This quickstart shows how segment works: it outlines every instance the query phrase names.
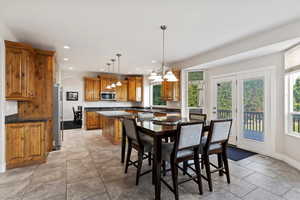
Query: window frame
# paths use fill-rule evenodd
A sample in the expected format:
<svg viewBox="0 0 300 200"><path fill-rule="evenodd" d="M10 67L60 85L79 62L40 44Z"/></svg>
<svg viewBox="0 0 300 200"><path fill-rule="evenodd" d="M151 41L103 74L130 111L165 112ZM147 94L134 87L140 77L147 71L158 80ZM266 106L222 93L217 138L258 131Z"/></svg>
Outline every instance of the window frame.
<svg viewBox="0 0 300 200"><path fill-rule="evenodd" d="M202 100L203 100L203 106L191 107L189 105L188 98L189 90L188 92L189 88L189 79L188 79L190 71L191 72L203 72L203 81L202 79L203 85L203 93L205 97L206 89L206 84L205 77L206 79L206 74L204 70L194 69L192 70L187 70L186 73L186 82L185 86L186 94L185 101L186 99L186 107L188 110L193 109L202 109L204 112L206 103L204 96Z"/></svg>
<svg viewBox="0 0 300 200"><path fill-rule="evenodd" d="M156 84L151 84L150 89L150 96L149 94L150 98L150 103L151 107L167 107L167 100L166 102L165 100L166 104L164 105L157 105L153 104L153 86L158 85L162 85L162 83L154 83Z"/></svg>
<svg viewBox="0 0 300 200"><path fill-rule="evenodd" d="M284 96L285 106L284 104L285 113L284 118L285 134L291 136L298 138L300 138L300 133L293 131L293 114L300 114L300 112L294 112L293 103L294 102L293 95L293 84L292 82L294 78L292 77L296 74L300 74L300 65L296 65L287 67L287 60L289 55L293 53L293 51L300 51L300 45L297 45L297 46L290 49L285 52L284 57L284 71L285 69L284 78Z"/></svg>

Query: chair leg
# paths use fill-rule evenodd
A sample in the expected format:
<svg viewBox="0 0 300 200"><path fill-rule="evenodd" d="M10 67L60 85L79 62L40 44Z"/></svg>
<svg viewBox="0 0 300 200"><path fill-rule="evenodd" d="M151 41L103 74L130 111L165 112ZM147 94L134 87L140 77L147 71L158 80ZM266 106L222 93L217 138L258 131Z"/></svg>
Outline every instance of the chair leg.
<svg viewBox="0 0 300 200"><path fill-rule="evenodd" d="M188 161L184 161L183 163L183 167L184 171L183 170L183 175L186 175L188 168Z"/></svg>
<svg viewBox="0 0 300 200"><path fill-rule="evenodd" d="M223 160L225 168L227 180L227 183L230 184L230 175L228 161L227 154L226 150L223 150L222 155Z"/></svg>
<svg viewBox="0 0 300 200"><path fill-rule="evenodd" d="M175 200L179 200L178 189L178 169L174 161L173 163L171 160L171 168L172 174L173 186L174 190Z"/></svg>
<svg viewBox="0 0 300 200"><path fill-rule="evenodd" d="M198 187L200 195L204 194L203 193L202 181L201 176L201 171L200 166L199 155L196 151L194 154L194 163L196 171L197 177Z"/></svg>
<svg viewBox="0 0 300 200"><path fill-rule="evenodd" d="M210 167L209 155L204 155L204 160L206 172L208 181L209 189L211 193L213 191L212 182Z"/></svg>
<svg viewBox="0 0 300 200"><path fill-rule="evenodd" d="M222 154L220 152L218 155L217 153L218 161L218 168L221 169L219 172L219 176L223 176L223 171L222 170L224 170L221 168L223 168Z"/></svg>
<svg viewBox="0 0 300 200"><path fill-rule="evenodd" d="M127 173L130 160L131 157L132 147L131 141L128 142L127 156L125 166L125 175Z"/></svg>
<svg viewBox="0 0 300 200"><path fill-rule="evenodd" d="M140 151L138 153L138 165L136 177L136 185L138 185L139 181L139 179L141 171L143 159L143 153L144 152Z"/></svg>
<svg viewBox="0 0 300 200"><path fill-rule="evenodd" d="M163 176L166 176L166 161L163 160L162 163L163 172Z"/></svg>
<svg viewBox="0 0 300 200"><path fill-rule="evenodd" d="M201 157L201 169L204 169L205 164L204 160L204 156L202 154Z"/></svg>
<svg viewBox="0 0 300 200"><path fill-rule="evenodd" d="M150 167L151 165L152 153L150 151L148 154L148 163Z"/></svg>

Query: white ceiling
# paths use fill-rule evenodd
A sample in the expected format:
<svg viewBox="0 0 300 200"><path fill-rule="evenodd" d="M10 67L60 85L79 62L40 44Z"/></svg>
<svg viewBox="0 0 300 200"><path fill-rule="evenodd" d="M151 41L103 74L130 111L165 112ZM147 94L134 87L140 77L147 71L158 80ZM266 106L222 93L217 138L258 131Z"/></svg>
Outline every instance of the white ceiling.
<svg viewBox="0 0 300 200"><path fill-rule="evenodd" d="M165 23L168 27L167 34L167 62L173 62L186 58L250 35L283 24L300 17L300 0L253 0L249 1L233 0L222 1L218 0L191 0L187 1L181 0L105 0L45 0L41 1L33 0L20 1L16 0L0 0L0 18L20 41L30 43L40 48L57 50L57 60L60 66L66 69L72 66L73 70L92 71L99 71L105 68L105 63L117 53L122 52L121 69L123 73L148 73L152 69L159 66L161 60L162 44L160 25ZM72 49L64 50L63 45L69 45ZM63 61L65 57L69 58L69 62ZM151 60L157 60L156 64L152 64Z"/></svg>

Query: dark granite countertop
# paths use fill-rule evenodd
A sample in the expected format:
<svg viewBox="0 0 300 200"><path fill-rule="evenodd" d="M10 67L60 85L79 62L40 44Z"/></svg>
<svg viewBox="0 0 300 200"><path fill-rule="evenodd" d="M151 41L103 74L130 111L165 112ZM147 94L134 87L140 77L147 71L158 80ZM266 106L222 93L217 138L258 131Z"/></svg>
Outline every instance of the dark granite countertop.
<svg viewBox="0 0 300 200"><path fill-rule="evenodd" d="M19 118L18 114L12 114L14 115L5 116L5 124L18 123L22 123L37 122L45 122L49 120L49 118L45 118L33 119L25 119Z"/></svg>
<svg viewBox="0 0 300 200"><path fill-rule="evenodd" d="M154 108L146 107L86 107L83 109L87 112L102 111L112 111L119 110L117 111L128 110L134 110L144 112L162 113L177 113L181 112L180 109L170 108L158 108L152 107Z"/></svg>

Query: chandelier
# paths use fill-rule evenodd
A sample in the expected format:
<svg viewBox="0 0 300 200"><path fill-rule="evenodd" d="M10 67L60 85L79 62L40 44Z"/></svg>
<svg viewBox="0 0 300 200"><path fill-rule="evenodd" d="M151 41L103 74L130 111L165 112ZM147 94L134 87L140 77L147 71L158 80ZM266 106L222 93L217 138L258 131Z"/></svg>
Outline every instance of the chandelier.
<svg viewBox="0 0 300 200"><path fill-rule="evenodd" d="M165 34L167 27L166 25L161 25L160 27L163 33L163 41L162 48L162 62L161 69L159 73L157 73L154 71L150 74L149 79L150 81L151 79L152 83L159 83L164 81L165 79L168 82L177 82L178 80L171 70L170 70L166 72L165 71L166 66L165 61Z"/></svg>

